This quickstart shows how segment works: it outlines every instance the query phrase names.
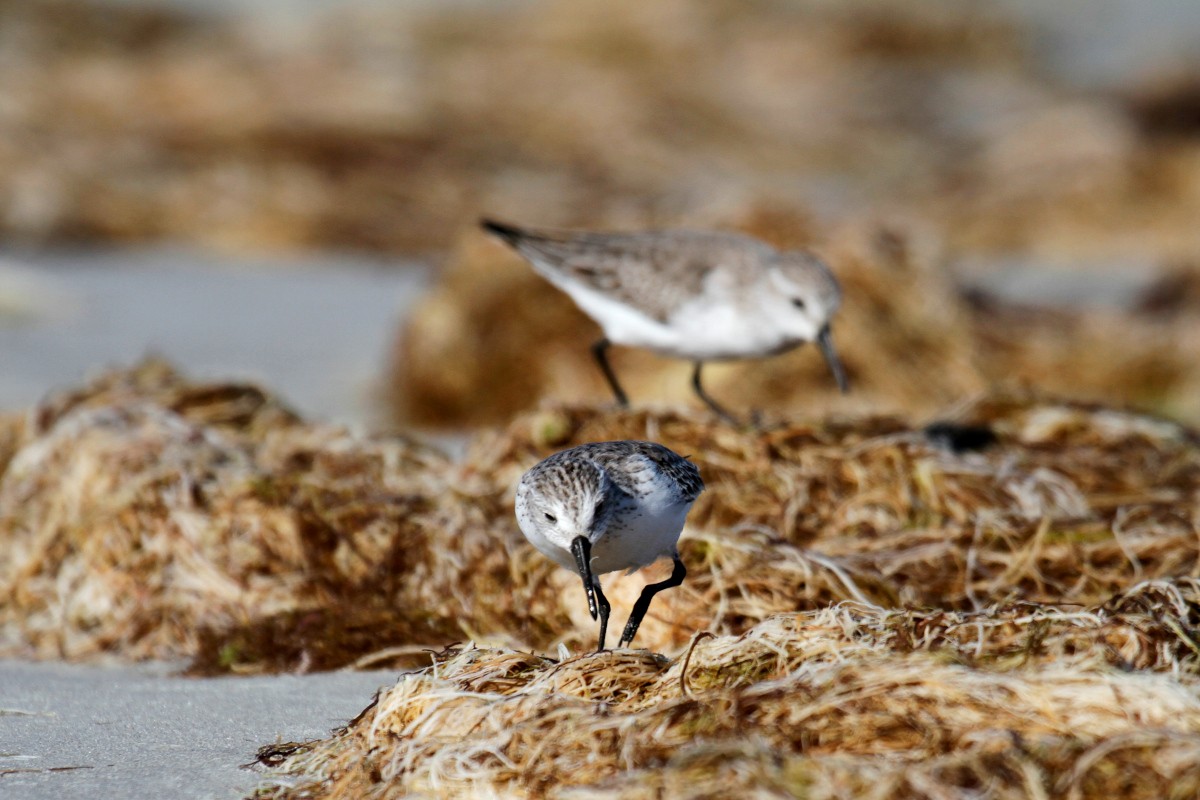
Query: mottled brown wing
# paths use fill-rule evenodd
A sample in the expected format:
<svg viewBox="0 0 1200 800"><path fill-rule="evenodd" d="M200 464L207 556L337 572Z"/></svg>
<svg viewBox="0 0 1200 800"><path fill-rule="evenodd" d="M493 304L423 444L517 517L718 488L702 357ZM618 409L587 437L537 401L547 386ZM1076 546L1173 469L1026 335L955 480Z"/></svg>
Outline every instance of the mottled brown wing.
<svg viewBox="0 0 1200 800"><path fill-rule="evenodd" d="M700 293L708 275L715 269L724 267L736 270L745 262L770 256L774 251L759 241L733 233L688 231L655 231L636 233L547 232L527 230L485 220L483 226L506 241L550 279L563 278L575 281L640 310L658 321L666 321L682 300Z"/></svg>
<svg viewBox="0 0 1200 800"><path fill-rule="evenodd" d="M620 478L622 471L635 472L639 465L632 463L643 458L649 459L655 467L674 481L687 501L694 501L704 489L704 484L697 466L661 444L643 441L615 441L586 444L572 449L581 452L607 469L610 465L622 468L609 474L623 488Z"/></svg>
<svg viewBox="0 0 1200 800"><path fill-rule="evenodd" d="M673 479L689 502L695 500L705 488L701 475L697 466L685 457L680 456L664 446L659 444L647 442L639 443L647 446L642 453L657 464L664 473Z"/></svg>

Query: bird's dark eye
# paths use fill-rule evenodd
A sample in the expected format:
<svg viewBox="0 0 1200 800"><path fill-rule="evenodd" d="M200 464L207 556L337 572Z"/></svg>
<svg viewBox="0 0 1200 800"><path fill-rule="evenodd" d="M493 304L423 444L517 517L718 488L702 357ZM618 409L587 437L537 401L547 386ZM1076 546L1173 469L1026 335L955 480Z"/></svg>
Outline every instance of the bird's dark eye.
<svg viewBox="0 0 1200 800"><path fill-rule="evenodd" d="M557 518L553 515L547 512L544 515L545 519L550 522L553 523L557 522Z"/></svg>
<svg viewBox="0 0 1200 800"><path fill-rule="evenodd" d="M806 302L801 298L792 298L792 304L797 308L803 310L806 308Z"/></svg>

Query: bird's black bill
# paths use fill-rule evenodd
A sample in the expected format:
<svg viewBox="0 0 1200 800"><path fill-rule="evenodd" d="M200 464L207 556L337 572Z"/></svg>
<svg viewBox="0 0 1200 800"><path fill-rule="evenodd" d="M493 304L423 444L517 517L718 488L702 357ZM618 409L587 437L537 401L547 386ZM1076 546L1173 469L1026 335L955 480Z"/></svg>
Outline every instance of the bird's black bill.
<svg viewBox="0 0 1200 800"><path fill-rule="evenodd" d="M590 540L580 535L572 541L571 549L576 561L577 570L583 582L588 604L589 613L594 621L597 617L597 606L594 585L595 581L590 564Z"/></svg>
<svg viewBox="0 0 1200 800"><path fill-rule="evenodd" d="M831 331L827 325L820 332L817 338L817 342L841 392L844 394L849 392L849 384L847 376L834 348Z"/></svg>
<svg viewBox="0 0 1200 800"><path fill-rule="evenodd" d="M611 607L603 593L598 580L591 569L591 543L585 536L578 536L572 542L571 549L576 562L577 569L583 582L588 603L589 611L594 621L599 616L600 625L597 652L604 651L607 629Z"/></svg>

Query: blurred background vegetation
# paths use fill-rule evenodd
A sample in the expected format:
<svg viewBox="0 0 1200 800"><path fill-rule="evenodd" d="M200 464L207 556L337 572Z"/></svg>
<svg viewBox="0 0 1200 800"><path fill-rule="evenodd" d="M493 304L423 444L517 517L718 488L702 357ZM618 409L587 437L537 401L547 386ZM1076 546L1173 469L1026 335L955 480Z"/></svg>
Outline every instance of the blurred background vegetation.
<svg viewBox="0 0 1200 800"><path fill-rule="evenodd" d="M234 263L265 254L310 265L351 255L390 271L429 266L419 289L403 284L412 306L370 329L376 424L456 427L498 421L545 398L606 403L608 394L585 349L597 330L570 303L473 226L481 213L531 225L591 228L718 227L743 230L783 246L810 246L826 257L848 290L837 333L857 391L839 400L815 352L713 369L710 390L730 403L792 413L873 408L925 414L986 390L1029 387L1200 420L1200 6L1188 0L964 3L947 0L717 0L341 3L0 1L0 239L11 260L38 263L45 252L103 252L150 245L215 251ZM254 350L337 382L329 364L280 349L296 332L349 325L359 299L332 286L321 289L329 304L243 337L207 359L237 369ZM687 366L624 351L615 362L637 402L687 402ZM23 282L0 275L0 337L23 325L53 325L54 292L32 313L21 312ZM104 357L129 362L148 349L174 353L169 320ZM172 289L178 318L208 313L189 306L186 285ZM283 288L262 305L293 303ZM54 351L35 351L26 361L54 361ZM69 291L77 273L55 273Z"/></svg>

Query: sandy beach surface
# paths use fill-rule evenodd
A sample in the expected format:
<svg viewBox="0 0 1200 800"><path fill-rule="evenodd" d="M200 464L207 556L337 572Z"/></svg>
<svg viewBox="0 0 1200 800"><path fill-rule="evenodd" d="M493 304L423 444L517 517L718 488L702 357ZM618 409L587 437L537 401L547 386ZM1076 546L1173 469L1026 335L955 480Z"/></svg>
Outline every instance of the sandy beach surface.
<svg viewBox="0 0 1200 800"><path fill-rule="evenodd" d="M300 257L226 257L185 249L150 247L119 250L80 251L0 252L0 410L29 407L50 390L73 385L107 367L132 364L148 355L163 356L193 377L257 381L277 392L305 416L361 426L378 421L374 391L400 320L428 283L428 271L415 263L340 254L311 254Z"/></svg>
<svg viewBox="0 0 1200 800"><path fill-rule="evenodd" d="M44 798L237 798L252 790L260 778L253 770L240 766L253 762L258 748L276 741L299 741L320 737L357 715L380 687L394 682L394 672L349 672L261 677L202 679L173 677L170 666L102 667L0 660L0 795L9 800Z"/></svg>

